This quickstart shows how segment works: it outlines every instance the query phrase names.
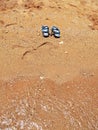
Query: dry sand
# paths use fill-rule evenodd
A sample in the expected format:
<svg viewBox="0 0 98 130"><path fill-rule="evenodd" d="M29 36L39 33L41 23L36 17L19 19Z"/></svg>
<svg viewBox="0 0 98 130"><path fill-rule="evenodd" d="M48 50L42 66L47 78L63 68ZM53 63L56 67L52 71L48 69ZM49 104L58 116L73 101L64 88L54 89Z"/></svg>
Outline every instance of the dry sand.
<svg viewBox="0 0 98 130"><path fill-rule="evenodd" d="M42 0L12 0L6 1L0 0L0 130L67 130L98 130L98 1L96 0ZM58 26L61 31L61 38L57 39L53 37L46 38L42 38L41 27L44 24L49 26L50 28L54 25ZM41 44L46 43L45 46Z"/></svg>

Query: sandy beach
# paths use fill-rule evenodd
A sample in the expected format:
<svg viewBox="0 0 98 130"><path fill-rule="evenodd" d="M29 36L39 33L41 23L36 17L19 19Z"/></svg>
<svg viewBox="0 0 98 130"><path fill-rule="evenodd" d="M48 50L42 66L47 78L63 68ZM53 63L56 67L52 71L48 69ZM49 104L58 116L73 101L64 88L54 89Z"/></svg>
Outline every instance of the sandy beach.
<svg viewBox="0 0 98 130"><path fill-rule="evenodd" d="M33 0L5 0L1 0L0 3L0 130L68 130L98 130L98 1L96 0L53 0ZM55 25L59 28L61 32L61 38L55 38L54 36L50 36L47 38L43 38L41 30L42 25L46 25L50 28Z"/></svg>

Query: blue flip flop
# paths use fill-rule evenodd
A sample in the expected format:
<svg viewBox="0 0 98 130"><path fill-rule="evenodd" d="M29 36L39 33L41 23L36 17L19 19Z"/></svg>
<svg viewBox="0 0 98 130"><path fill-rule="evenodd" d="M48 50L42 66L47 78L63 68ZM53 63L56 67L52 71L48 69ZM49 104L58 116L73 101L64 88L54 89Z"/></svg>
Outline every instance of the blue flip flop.
<svg viewBox="0 0 98 130"><path fill-rule="evenodd" d="M43 37L49 37L49 27L47 26L42 26L42 31Z"/></svg>
<svg viewBox="0 0 98 130"><path fill-rule="evenodd" d="M60 31L57 27L53 26L51 29L51 35L54 35L54 37L59 38L60 38Z"/></svg>

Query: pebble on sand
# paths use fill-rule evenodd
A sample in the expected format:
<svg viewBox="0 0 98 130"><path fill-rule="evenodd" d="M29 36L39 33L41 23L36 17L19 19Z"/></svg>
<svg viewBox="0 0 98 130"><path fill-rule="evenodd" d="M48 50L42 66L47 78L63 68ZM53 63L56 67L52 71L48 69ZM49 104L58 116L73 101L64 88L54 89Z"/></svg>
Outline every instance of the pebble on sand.
<svg viewBox="0 0 98 130"><path fill-rule="evenodd" d="M60 45L65 43L62 41L58 43L60 44Z"/></svg>
<svg viewBox="0 0 98 130"><path fill-rule="evenodd" d="M66 54L68 54L68 51L63 52Z"/></svg>

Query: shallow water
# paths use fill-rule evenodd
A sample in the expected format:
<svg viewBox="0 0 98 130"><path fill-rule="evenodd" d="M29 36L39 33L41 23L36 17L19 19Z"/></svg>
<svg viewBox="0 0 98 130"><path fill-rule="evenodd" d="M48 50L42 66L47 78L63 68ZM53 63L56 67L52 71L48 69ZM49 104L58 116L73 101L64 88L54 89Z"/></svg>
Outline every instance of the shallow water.
<svg viewBox="0 0 98 130"><path fill-rule="evenodd" d="M82 78L77 78L72 81L67 82L61 85L54 82L48 79L42 79L38 78L38 77L34 79L24 78L19 78L12 80L14 81L2 82L0 89L0 121L0 129L3 130L14 130L18 129L29 130L66 130L64 129L71 130L97 130L98 128L98 94L97 96L98 88L98 82L97 80L98 76L95 75L88 78L86 77L87 78L80 77Z"/></svg>

